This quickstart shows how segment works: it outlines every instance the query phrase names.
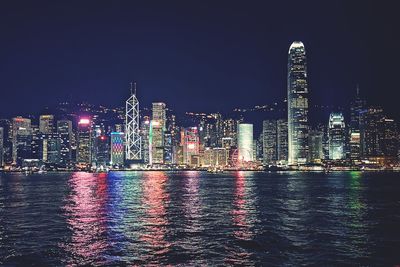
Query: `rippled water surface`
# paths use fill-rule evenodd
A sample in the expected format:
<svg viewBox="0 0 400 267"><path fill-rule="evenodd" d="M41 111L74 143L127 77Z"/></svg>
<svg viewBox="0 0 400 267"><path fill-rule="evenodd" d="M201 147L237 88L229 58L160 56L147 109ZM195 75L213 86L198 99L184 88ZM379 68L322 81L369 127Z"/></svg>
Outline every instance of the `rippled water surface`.
<svg viewBox="0 0 400 267"><path fill-rule="evenodd" d="M364 173L354 172L325 174L319 173L273 173L233 172L216 174L189 172L115 172L107 174L75 173L50 173L42 175L0 174L0 265L22 266L99 265L197 265L314 265L318 266L335 265L400 265L400 173Z"/></svg>

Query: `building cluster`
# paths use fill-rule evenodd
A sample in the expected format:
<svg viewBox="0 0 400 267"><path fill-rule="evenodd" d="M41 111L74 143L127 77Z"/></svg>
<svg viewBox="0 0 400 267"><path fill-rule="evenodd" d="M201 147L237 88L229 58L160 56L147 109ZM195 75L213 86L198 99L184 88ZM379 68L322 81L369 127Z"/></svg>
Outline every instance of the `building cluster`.
<svg viewBox="0 0 400 267"><path fill-rule="evenodd" d="M385 114L382 108L367 106L366 101L359 95L359 89L350 104L349 112L350 116L346 119L343 112L332 112L326 122L312 127L309 120L309 97L306 54L304 45L300 42L293 42L288 51L287 101L287 117L264 120L260 135L256 139L252 124L242 119L225 118L220 114L190 113L195 119L190 127L179 127L176 118L163 102L154 102L147 113L140 109L136 91L136 84L131 84L131 93L124 110L119 111L121 121L107 123L96 115L68 114L71 116L63 116L52 114L43 114L37 119L18 117L0 120L0 166L10 169L29 167L57 169L157 168L246 168L251 169L275 166L310 166L314 165L353 166L393 166L398 164L399 153L398 130L396 122ZM107 108L101 107L104 113L108 112Z"/></svg>

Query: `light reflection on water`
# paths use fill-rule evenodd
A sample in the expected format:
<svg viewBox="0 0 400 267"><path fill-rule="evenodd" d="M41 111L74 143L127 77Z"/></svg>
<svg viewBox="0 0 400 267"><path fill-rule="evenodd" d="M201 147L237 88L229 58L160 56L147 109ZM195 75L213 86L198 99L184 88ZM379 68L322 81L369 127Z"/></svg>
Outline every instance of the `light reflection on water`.
<svg viewBox="0 0 400 267"><path fill-rule="evenodd" d="M394 265L400 262L400 256L394 252L400 245L400 195L398 191L400 180L394 174L335 173L331 174L234 172L219 174L210 174L203 172L115 172L107 174L73 173L24 176L18 174L0 175L0 265L25 265L33 263L40 266L49 265L186 265L344 265Z"/></svg>

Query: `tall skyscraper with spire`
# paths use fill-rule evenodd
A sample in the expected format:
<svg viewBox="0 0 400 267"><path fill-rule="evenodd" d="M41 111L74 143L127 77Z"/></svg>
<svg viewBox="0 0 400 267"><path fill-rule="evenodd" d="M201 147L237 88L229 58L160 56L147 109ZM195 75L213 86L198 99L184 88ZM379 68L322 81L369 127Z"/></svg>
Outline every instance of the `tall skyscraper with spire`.
<svg viewBox="0 0 400 267"><path fill-rule="evenodd" d="M126 102L125 130L125 152L126 160L131 161L137 161L142 159L141 150L141 142L140 131L139 116L140 118L139 109L139 102L136 96L137 91L136 88L136 82L131 83L131 95Z"/></svg>
<svg viewBox="0 0 400 267"><path fill-rule="evenodd" d="M308 133L309 129L308 120L308 109L309 105L308 100L308 93L307 72L306 55L305 48L302 42L296 41L291 44L288 53L288 76L287 83L288 97L287 101L288 107L288 163L291 165L307 163L308 157Z"/></svg>

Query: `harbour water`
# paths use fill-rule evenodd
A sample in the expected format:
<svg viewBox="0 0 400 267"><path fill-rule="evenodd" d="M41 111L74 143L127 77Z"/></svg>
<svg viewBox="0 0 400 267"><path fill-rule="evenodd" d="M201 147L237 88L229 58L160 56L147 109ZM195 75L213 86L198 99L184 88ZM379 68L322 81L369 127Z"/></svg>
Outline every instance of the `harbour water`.
<svg viewBox="0 0 400 267"><path fill-rule="evenodd" d="M317 266L348 265L391 266L400 265L400 173L390 172L381 173L341 172L326 173L294 172L269 173L265 172L230 172L214 174L194 171L170 172L147 171L149 172L73 173L50 173L42 174L0 173L0 265L15 266L114 265L179 265L183 266L216 265L249 265L286 266L313 265Z"/></svg>

